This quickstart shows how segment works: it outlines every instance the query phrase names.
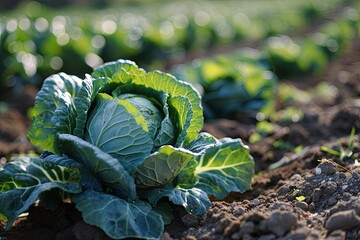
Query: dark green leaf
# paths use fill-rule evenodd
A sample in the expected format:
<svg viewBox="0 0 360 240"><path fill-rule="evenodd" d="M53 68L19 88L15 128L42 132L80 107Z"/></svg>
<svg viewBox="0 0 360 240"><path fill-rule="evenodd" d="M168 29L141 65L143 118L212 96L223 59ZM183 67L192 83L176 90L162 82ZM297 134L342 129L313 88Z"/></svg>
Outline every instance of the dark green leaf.
<svg viewBox="0 0 360 240"><path fill-rule="evenodd" d="M77 168L67 166L62 160L68 161L68 158L57 157L61 160L56 164L37 158L26 158L18 159L10 163L6 164L0 172L0 213L4 215L8 218L7 229L9 229L15 220L17 216L24 212L37 200L38 200L41 193L54 189L59 189L66 192L73 193L78 193L82 191L80 183L80 170Z"/></svg>
<svg viewBox="0 0 360 240"><path fill-rule="evenodd" d="M146 191L147 198L151 204L156 205L160 199L164 197L168 197L173 204L182 206L190 213L194 215L200 216L206 213L210 207L211 203L207 195L203 190L195 188L188 189L178 188L174 188L170 186L166 186L168 187L154 189L152 190Z"/></svg>
<svg viewBox="0 0 360 240"><path fill-rule="evenodd" d="M170 203L167 201L161 201L157 203L155 207L153 207L153 210L162 216L163 221L165 225L167 225L171 223L173 221L174 217Z"/></svg>
<svg viewBox="0 0 360 240"><path fill-rule="evenodd" d="M81 211L84 221L89 224L94 225L102 229L109 236L115 239L134 238L155 239L159 239L163 231L164 224L161 215L154 211L149 204L141 201L135 201L131 203L111 195L106 194L93 191L87 191L73 196L72 201L76 203L77 209Z"/></svg>
<svg viewBox="0 0 360 240"><path fill-rule="evenodd" d="M208 133L204 132L201 132L198 137L193 141L189 147L189 150L196 153L202 153L208 148L218 143L218 141L215 137Z"/></svg>
<svg viewBox="0 0 360 240"><path fill-rule="evenodd" d="M76 136L81 137L79 138L84 138L84 134L88 113L89 110L93 99L93 95L95 94L93 91L93 87L92 80L89 75L82 81L82 85L79 91L74 100L74 105L76 109L76 124L73 133ZM68 132L66 133L70 133L72 132Z"/></svg>
<svg viewBox="0 0 360 240"><path fill-rule="evenodd" d="M60 147L65 154L76 161L86 166L92 174L98 178L104 185L112 188L115 194L125 199L133 200L136 196L136 193L134 180L121 164L118 160L112 157L95 146L75 136L68 134L59 134Z"/></svg>

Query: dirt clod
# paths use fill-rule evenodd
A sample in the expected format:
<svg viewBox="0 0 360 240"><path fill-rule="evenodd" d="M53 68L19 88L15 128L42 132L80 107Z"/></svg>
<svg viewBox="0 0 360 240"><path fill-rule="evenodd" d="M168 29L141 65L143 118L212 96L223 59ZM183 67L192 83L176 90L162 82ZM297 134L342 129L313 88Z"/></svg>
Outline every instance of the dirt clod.
<svg viewBox="0 0 360 240"><path fill-rule="evenodd" d="M326 175L330 175L335 173L336 171L336 166L333 164L329 162L321 162L323 163L319 164L317 168L321 169L321 173L322 173Z"/></svg>
<svg viewBox="0 0 360 240"><path fill-rule="evenodd" d="M173 240L173 238L171 238L170 234L168 232L164 232L160 239L161 240Z"/></svg>
<svg viewBox="0 0 360 240"><path fill-rule="evenodd" d="M357 215L355 210L346 210L348 211L343 211L335 213L329 217L327 221L325 226L328 231L331 232L338 229L342 230L346 230L351 229L355 227L359 227L360 225L360 216Z"/></svg>
<svg viewBox="0 0 360 240"><path fill-rule="evenodd" d="M282 237L282 236L293 228L294 228L297 223L297 218L294 214L289 212L276 211L272 213L272 214L267 220L267 224L268 230L275 234L278 237Z"/></svg>

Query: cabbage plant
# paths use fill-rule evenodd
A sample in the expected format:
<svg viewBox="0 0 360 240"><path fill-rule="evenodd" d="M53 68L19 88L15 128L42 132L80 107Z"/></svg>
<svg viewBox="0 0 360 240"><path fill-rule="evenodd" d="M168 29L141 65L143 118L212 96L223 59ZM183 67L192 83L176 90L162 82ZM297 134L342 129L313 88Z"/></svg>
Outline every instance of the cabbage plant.
<svg viewBox="0 0 360 240"><path fill-rule="evenodd" d="M207 133L199 133L203 125L203 115L200 95L190 84L179 80L170 75L157 71L147 73L131 61L119 60L96 67L92 74L82 79L62 73L48 77L37 95L33 112L33 119L28 134L31 142L44 152L37 158L20 158L5 165L0 172L0 213L8 219L7 228L10 228L17 216L26 211L38 198L43 206L54 209L64 200L71 200L82 214L83 219L86 223L100 227L110 238L119 239L133 237L138 238L155 239L160 238L165 224L170 223L172 218L171 211L173 205L179 205L185 208L188 213L199 216L205 214L211 204L208 195L221 199L231 192L243 192L249 188L254 166L248 147L239 139L224 138L219 140Z"/></svg>
<svg viewBox="0 0 360 240"><path fill-rule="evenodd" d="M202 102L204 110L204 115L206 119L226 118L232 118L239 113L243 113L258 112L270 107L273 103L275 89L277 83L276 76L263 65L260 53L252 56L250 52L241 56L239 52L233 57L218 56L214 58L210 58L198 59L191 64L179 66L173 70L173 74L179 78L190 82L202 90L203 93Z"/></svg>

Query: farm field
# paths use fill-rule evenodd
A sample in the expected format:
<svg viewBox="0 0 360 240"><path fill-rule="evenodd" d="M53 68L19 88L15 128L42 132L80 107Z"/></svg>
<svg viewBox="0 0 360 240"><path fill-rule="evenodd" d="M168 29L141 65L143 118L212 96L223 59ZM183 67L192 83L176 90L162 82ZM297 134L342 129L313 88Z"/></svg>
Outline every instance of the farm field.
<svg viewBox="0 0 360 240"><path fill-rule="evenodd" d="M150 239L360 239L360 4L356 1L257 1L221 1L153 3L122 6L118 9L85 10L79 17L77 8L57 10L35 3L7 12L0 21L0 239L121 239L127 237ZM126 126L136 126L122 140L104 139L117 128L125 128L122 121L126 117ZM113 113L119 109L127 114L120 117ZM5 231L7 221L14 221L13 226ZM125 144L126 151L115 149L120 144ZM119 205L109 210L109 201ZM172 74L177 80L156 70ZM161 167L164 160L169 167Z"/></svg>

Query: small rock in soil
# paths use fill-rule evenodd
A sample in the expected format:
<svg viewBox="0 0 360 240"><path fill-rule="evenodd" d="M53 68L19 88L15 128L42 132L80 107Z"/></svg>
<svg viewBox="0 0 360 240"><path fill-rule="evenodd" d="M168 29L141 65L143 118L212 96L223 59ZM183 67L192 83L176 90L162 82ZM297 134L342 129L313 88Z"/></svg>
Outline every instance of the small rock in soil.
<svg viewBox="0 0 360 240"><path fill-rule="evenodd" d="M295 206L305 211L307 211L309 207L307 203L305 202L297 202L296 201Z"/></svg>
<svg viewBox="0 0 360 240"><path fill-rule="evenodd" d="M252 222L245 222L241 227L241 232L246 234L247 233L249 234L253 232L255 228L255 224Z"/></svg>
<svg viewBox="0 0 360 240"><path fill-rule="evenodd" d="M316 167L321 169L321 173L325 174L326 175L330 175L336 173L336 166L335 166L330 162L325 161L320 164L319 163L318 167Z"/></svg>
<svg viewBox="0 0 360 240"><path fill-rule="evenodd" d="M347 177L345 173L339 172L337 173L338 177L339 178L343 179Z"/></svg>
<svg viewBox="0 0 360 240"><path fill-rule="evenodd" d="M315 203L319 201L321 196L322 196L321 190L318 188L314 189L314 191L312 197L312 201Z"/></svg>
<svg viewBox="0 0 360 240"><path fill-rule="evenodd" d="M307 239L308 240L316 240L320 239L321 234L319 233L321 232L314 230L316 231L311 231Z"/></svg>
<svg viewBox="0 0 360 240"><path fill-rule="evenodd" d="M258 238L260 240L273 240L277 239L275 235L271 234L266 234L268 235L263 235Z"/></svg>
<svg viewBox="0 0 360 240"><path fill-rule="evenodd" d="M280 187L277 191L277 193L279 196L283 196L287 194L291 191L288 185L284 185Z"/></svg>
<svg viewBox="0 0 360 240"><path fill-rule="evenodd" d="M239 206L237 208L234 203L234 206L232 203L231 208L232 206L232 212L235 217L237 217L243 215L245 213L245 209Z"/></svg>
<svg viewBox="0 0 360 240"><path fill-rule="evenodd" d="M336 193L337 188L337 184L334 182L326 182L325 184L321 186L324 190L324 192L323 190L324 194L329 195L329 196L333 194L335 191Z"/></svg>
<svg viewBox="0 0 360 240"><path fill-rule="evenodd" d="M294 214L290 212L274 211L271 215L267 220L267 224L268 230L275 234L276 236L280 237L284 236L285 233L289 232L292 228L296 226L297 222L297 218Z"/></svg>
<svg viewBox="0 0 360 240"><path fill-rule="evenodd" d="M336 204L337 200L336 197L330 197L327 201L327 205L330 206L334 206L332 205Z"/></svg>
<svg viewBox="0 0 360 240"><path fill-rule="evenodd" d="M314 172L316 176L317 175L320 175L322 172L321 168L317 167L316 167Z"/></svg>
<svg viewBox="0 0 360 240"><path fill-rule="evenodd" d="M261 212L254 211L247 219L247 221L252 221L256 223L258 223L264 219L266 218L264 214L260 213Z"/></svg>
<svg viewBox="0 0 360 240"><path fill-rule="evenodd" d="M253 200L253 204L256 206L260 204L260 200L256 198L256 199Z"/></svg>
<svg viewBox="0 0 360 240"><path fill-rule="evenodd" d="M346 230L351 229L355 227L360 226L360 217L358 216L357 215L355 210L346 210L348 211L343 211L335 213L334 214L330 216L325 225L326 229L330 232L340 229L342 230Z"/></svg>
<svg viewBox="0 0 360 240"><path fill-rule="evenodd" d="M346 235L346 232L345 232L341 230L338 230L331 232L326 239L327 240L340 240L345 239Z"/></svg>
<svg viewBox="0 0 360 240"><path fill-rule="evenodd" d="M228 222L227 226L223 224L220 228L216 227L215 230L215 232L220 233L223 231L224 233L224 235L229 236L233 235L234 233L239 231L240 227L240 225L236 222L230 223L232 222ZM219 229L225 229L223 230L219 231L221 230ZM222 223L224 223L223 221Z"/></svg>
<svg viewBox="0 0 360 240"><path fill-rule="evenodd" d="M173 240L173 238L171 238L170 234L168 232L164 232L160 239L161 240Z"/></svg>
<svg viewBox="0 0 360 240"><path fill-rule="evenodd" d="M308 235L309 231L308 229L304 228L299 228L291 232L284 237L287 239L306 239Z"/></svg>

